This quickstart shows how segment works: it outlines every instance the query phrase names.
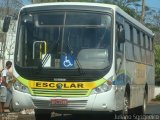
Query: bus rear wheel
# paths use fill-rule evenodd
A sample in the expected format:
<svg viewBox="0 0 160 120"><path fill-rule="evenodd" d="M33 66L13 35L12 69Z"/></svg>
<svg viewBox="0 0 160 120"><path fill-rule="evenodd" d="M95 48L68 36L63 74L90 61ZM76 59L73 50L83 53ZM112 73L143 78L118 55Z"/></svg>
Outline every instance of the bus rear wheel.
<svg viewBox="0 0 160 120"><path fill-rule="evenodd" d="M147 107L147 103L148 99L146 91L144 92L143 105L138 108L138 110L139 114L143 115L146 114Z"/></svg>
<svg viewBox="0 0 160 120"><path fill-rule="evenodd" d="M127 120L128 119L129 109L129 96L127 92L126 91L124 96L123 103L123 108L122 112L123 120Z"/></svg>
<svg viewBox="0 0 160 120"><path fill-rule="evenodd" d="M35 120L50 120L51 119L51 115L52 111L51 110L41 109L36 109L34 110L35 112Z"/></svg>

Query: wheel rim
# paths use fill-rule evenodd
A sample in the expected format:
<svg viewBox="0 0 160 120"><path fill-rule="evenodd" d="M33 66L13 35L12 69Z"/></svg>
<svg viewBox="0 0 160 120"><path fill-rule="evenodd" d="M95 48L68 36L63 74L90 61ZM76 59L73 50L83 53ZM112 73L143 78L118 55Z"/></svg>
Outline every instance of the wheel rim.
<svg viewBox="0 0 160 120"><path fill-rule="evenodd" d="M123 117L123 120L127 120L128 111L129 105L129 101L127 93L125 93L123 104L123 109L122 113Z"/></svg>
<svg viewBox="0 0 160 120"><path fill-rule="evenodd" d="M147 104L146 92L145 94L144 92L144 96L143 107L143 114L146 114Z"/></svg>
<svg viewBox="0 0 160 120"><path fill-rule="evenodd" d="M123 110L123 114L126 115L128 114L128 110L129 106L128 107L129 102L128 101L128 97L126 95L124 98L124 104L123 102L124 105Z"/></svg>

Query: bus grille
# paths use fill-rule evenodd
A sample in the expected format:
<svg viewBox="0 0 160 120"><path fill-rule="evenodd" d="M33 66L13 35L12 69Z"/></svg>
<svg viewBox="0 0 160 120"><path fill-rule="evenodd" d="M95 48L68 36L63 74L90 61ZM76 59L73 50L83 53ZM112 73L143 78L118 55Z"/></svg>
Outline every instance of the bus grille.
<svg viewBox="0 0 160 120"><path fill-rule="evenodd" d="M44 89L32 89L33 93L33 95L49 96L86 96L89 91L87 90L58 90Z"/></svg>
<svg viewBox="0 0 160 120"><path fill-rule="evenodd" d="M60 109L58 110L67 109L71 109L69 110L74 109L85 109L85 108L87 104L87 100L69 100L67 105L54 105L50 103L52 102L45 100L37 100L33 99L33 102L35 106L39 108L44 108L42 109L47 108L58 109L56 110Z"/></svg>

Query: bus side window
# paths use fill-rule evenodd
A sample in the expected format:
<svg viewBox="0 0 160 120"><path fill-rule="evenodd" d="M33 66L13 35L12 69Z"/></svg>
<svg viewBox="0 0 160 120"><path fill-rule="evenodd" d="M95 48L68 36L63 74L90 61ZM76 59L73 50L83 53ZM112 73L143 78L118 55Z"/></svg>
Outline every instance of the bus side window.
<svg viewBox="0 0 160 120"><path fill-rule="evenodd" d="M117 47L117 51L121 51L122 53L123 49L123 45L125 41L125 34L123 25L119 24L116 24L116 38L117 42L116 47Z"/></svg>
<svg viewBox="0 0 160 120"><path fill-rule="evenodd" d="M122 65L123 57L124 45L125 39L125 35L124 28L122 24L118 24L117 22L116 27L116 63L115 70L116 68L116 73L118 73L122 66L120 65Z"/></svg>

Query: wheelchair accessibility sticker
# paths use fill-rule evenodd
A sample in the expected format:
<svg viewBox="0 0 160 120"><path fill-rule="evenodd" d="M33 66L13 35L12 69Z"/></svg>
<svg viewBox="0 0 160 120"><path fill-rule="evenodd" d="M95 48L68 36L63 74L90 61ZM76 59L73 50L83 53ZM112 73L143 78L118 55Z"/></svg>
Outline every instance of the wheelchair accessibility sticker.
<svg viewBox="0 0 160 120"><path fill-rule="evenodd" d="M61 58L61 68L72 68L74 65L74 57L71 55L62 55Z"/></svg>

